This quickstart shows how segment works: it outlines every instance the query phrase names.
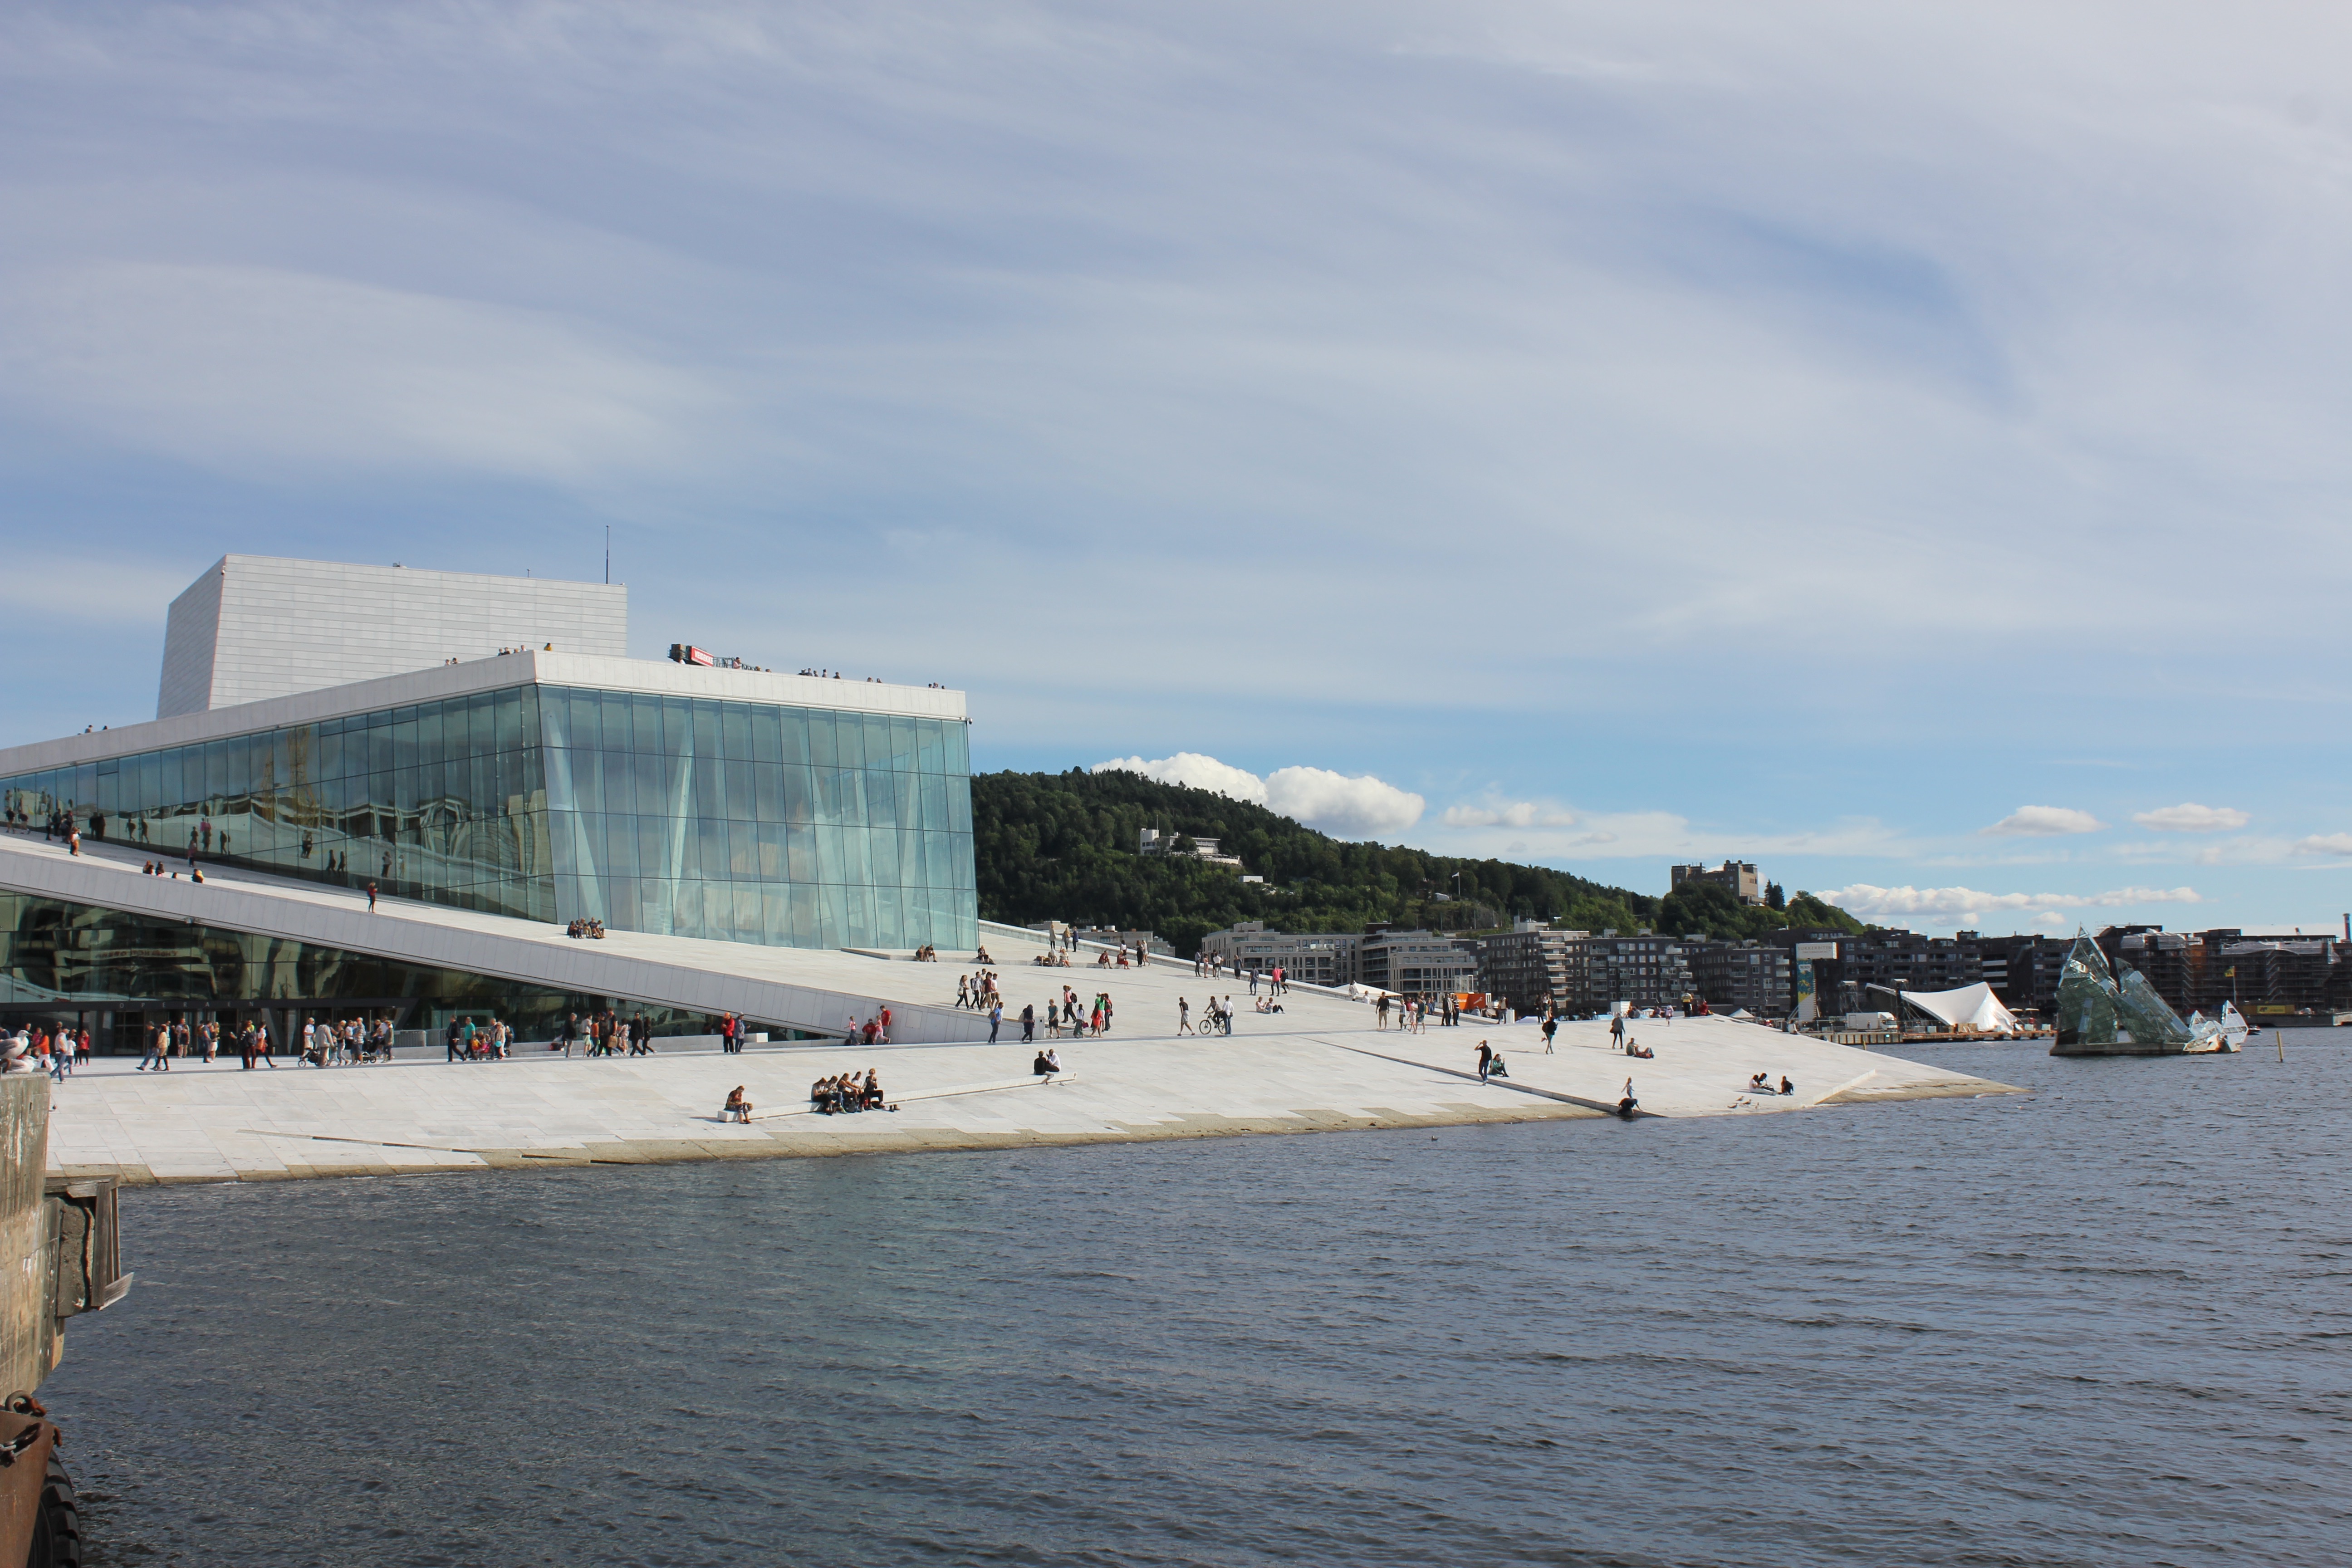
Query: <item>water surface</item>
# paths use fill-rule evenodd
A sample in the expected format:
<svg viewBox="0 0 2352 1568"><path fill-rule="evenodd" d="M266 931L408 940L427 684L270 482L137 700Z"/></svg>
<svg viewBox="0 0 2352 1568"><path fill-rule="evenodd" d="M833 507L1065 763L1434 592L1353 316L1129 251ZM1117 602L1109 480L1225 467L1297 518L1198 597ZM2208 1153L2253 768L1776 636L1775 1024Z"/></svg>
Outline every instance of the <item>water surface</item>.
<svg viewBox="0 0 2352 1568"><path fill-rule="evenodd" d="M2352 1052L2316 1046L2225 1059L2067 1062L2003 1046L1933 1058L2039 1092L1738 1120L1586 1121L1052 1150L171 1189L125 1197L129 1301L79 1323L45 1396L66 1425L102 1564L1261 1564L2340 1563L2351 1558L2352 1184L2343 1159Z"/></svg>

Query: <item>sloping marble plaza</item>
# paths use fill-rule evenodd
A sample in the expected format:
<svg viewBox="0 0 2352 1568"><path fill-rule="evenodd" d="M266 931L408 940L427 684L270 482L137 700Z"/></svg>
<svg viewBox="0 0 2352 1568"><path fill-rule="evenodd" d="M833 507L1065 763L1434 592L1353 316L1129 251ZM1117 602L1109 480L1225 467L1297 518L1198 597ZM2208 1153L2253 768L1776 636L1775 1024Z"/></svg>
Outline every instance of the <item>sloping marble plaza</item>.
<svg viewBox="0 0 2352 1568"><path fill-rule="evenodd" d="M1605 1024L1567 1025L1549 1057L1533 1025L1400 1030L1298 1028L1253 1012L1226 1037L1146 1036L1055 1041L1068 1074L1047 1084L1028 1075L1034 1047L1013 1044L858 1047L816 1045L590 1060L532 1057L485 1065L409 1062L363 1068L243 1069L233 1060L143 1075L114 1061L57 1086L49 1154L56 1172L147 1184L902 1152L1601 1117L1631 1075L1644 1113L1668 1117L1767 1114L1885 1100L2009 1092L2005 1085L1719 1018L1640 1026L1654 1059L1631 1060L1610 1050ZM805 1109L813 1079L871 1066L898 1110L818 1116ZM1482 1038L1504 1046L1510 1078L1480 1084L1475 1049ZM738 1083L760 1110L750 1125L720 1122L718 1107ZM1756 1071L1795 1082L1794 1096L1748 1096L1742 1087Z"/></svg>

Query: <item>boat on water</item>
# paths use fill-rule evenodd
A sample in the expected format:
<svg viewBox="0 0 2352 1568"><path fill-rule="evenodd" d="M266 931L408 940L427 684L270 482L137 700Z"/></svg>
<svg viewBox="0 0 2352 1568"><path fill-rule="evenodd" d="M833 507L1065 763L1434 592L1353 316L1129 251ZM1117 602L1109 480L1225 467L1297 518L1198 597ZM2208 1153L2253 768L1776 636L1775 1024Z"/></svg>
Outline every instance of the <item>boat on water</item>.
<svg viewBox="0 0 2352 1568"><path fill-rule="evenodd" d="M2207 1019L2200 1011L2183 1021L2138 970L2126 968L2119 983L2102 952L2086 932L2080 932L2063 967L2057 995L2055 1036L2050 1055L2058 1056L2156 1056L2233 1053L2241 1050L2251 1030L2233 1005L2224 1003L2221 1019Z"/></svg>

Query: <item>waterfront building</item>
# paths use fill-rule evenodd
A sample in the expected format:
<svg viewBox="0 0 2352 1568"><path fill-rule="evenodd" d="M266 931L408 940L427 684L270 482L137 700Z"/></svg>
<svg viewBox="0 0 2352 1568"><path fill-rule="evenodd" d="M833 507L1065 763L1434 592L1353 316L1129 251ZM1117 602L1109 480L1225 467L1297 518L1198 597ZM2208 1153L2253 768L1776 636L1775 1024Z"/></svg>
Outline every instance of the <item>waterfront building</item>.
<svg viewBox="0 0 2352 1568"><path fill-rule="evenodd" d="M1304 984L1339 987L1359 980L1359 953L1364 939L1360 933L1330 932L1292 934L1267 931L1264 921L1238 922L1230 929L1208 933L1201 942L1200 952L1218 958L1233 972L1268 971L1279 964L1289 978Z"/></svg>
<svg viewBox="0 0 2352 1568"><path fill-rule="evenodd" d="M1689 952L1696 943L1650 932L1625 937L1607 933L1572 939L1567 946L1570 1011L1582 1016L1602 1013L1620 1001L1640 1007L1681 1006L1695 995L1696 981L1689 965Z"/></svg>
<svg viewBox="0 0 2352 1568"><path fill-rule="evenodd" d="M225 868L519 921L607 928L718 943L819 949L971 949L978 936L964 696L940 688L856 682L548 649L549 615L601 616L614 637L625 624L625 588L228 558L174 602L158 721L0 750L0 800L35 832L69 822L93 853L115 849L173 868ZM117 1003L186 994L194 958L130 917L49 905L11 902L8 1003L37 1005L76 989L77 952L155 951L154 969L102 986ZM277 953L238 988L274 996L341 994L379 956ZM464 619L491 602L478 584L505 583L538 647L495 617L483 620L489 649L457 643L445 609L410 611L415 584L446 585ZM280 606L301 637L270 654L262 583L341 584L314 604ZM418 995L443 983L386 972L361 986L370 995ZM365 590L389 580L401 591L374 602ZM389 662L408 668L344 681Z"/></svg>
<svg viewBox="0 0 2352 1568"><path fill-rule="evenodd" d="M1479 987L1490 996L1504 999L1517 1013L1539 1015L1549 1006L1563 1010L1570 1005L1570 944L1590 935L1589 931L1555 930L1539 921L1515 921L1513 931L1483 938L1478 942Z"/></svg>
<svg viewBox="0 0 2352 1568"><path fill-rule="evenodd" d="M2251 1014L2332 1012L2352 1006L2352 946L2326 935L2300 933L2251 933L2236 928L2218 928L2200 932L2168 932L2157 926L2131 925L2105 928L2094 939L2118 976L2125 968L2139 969L2164 1000L2183 1016L2195 1009L2214 1016L2224 1002L2233 1002Z"/></svg>
<svg viewBox="0 0 2352 1568"><path fill-rule="evenodd" d="M1818 989L1826 1011L1891 1011L1891 990L1937 992L1976 984L1982 979L1979 944L1949 937L1931 937L1906 930L1874 928L1859 935L1835 933L1840 948L1838 990Z"/></svg>
<svg viewBox="0 0 2352 1568"><path fill-rule="evenodd" d="M1793 1007L1791 948L1751 940L1739 942L1711 941L1690 947L1687 957L1696 992L1717 1012L1728 1013L1743 1009L1759 1017L1781 1018Z"/></svg>
<svg viewBox="0 0 2352 1568"><path fill-rule="evenodd" d="M1359 984L1410 995L1470 991L1477 988L1478 957L1475 942L1423 930L1397 931L1378 925L1364 935L1358 950Z"/></svg>

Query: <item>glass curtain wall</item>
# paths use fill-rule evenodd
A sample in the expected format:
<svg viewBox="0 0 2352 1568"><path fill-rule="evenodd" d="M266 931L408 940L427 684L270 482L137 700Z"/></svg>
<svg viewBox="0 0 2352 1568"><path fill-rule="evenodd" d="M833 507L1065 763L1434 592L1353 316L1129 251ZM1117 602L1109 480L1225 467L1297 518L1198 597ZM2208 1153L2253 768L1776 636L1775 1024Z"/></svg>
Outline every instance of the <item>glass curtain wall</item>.
<svg viewBox="0 0 2352 1568"><path fill-rule="evenodd" d="M139 1026L157 1019L249 1018L270 1012L281 1051L299 1017L388 1017L400 1028L437 1029L457 1016L509 1022L528 1039L550 1038L567 1014L586 1015L611 1006L646 1015L658 1035L711 1032L716 1023L704 1015L630 1005L624 999L559 991L447 969L396 962L294 940L229 931L26 895L0 894L0 1018L78 1022L120 1049L137 1049Z"/></svg>
<svg viewBox="0 0 2352 1568"><path fill-rule="evenodd" d="M538 761L538 690L526 686L200 742L0 781L6 803L37 828L69 811L87 837L178 858L194 848L205 859L246 864L280 874L357 887L375 880L386 893L540 920L555 918L549 868L546 791Z"/></svg>
<svg viewBox="0 0 2352 1568"><path fill-rule="evenodd" d="M575 689L521 687L162 750L0 781L5 803L36 828L69 811L87 837L174 858L187 853L355 888L375 880L385 893L541 921L600 920L614 929L807 947L971 948L977 940L968 741L963 722Z"/></svg>
<svg viewBox="0 0 2352 1568"><path fill-rule="evenodd" d="M541 703L551 810L550 837L560 918L598 918L612 927L766 944L819 947L968 948L977 942L968 737L963 722L632 693L547 688Z"/></svg>

